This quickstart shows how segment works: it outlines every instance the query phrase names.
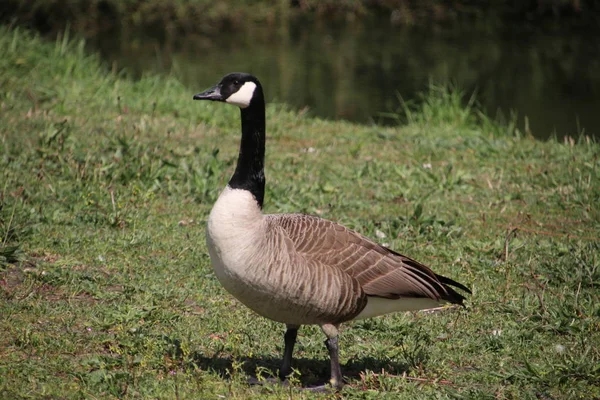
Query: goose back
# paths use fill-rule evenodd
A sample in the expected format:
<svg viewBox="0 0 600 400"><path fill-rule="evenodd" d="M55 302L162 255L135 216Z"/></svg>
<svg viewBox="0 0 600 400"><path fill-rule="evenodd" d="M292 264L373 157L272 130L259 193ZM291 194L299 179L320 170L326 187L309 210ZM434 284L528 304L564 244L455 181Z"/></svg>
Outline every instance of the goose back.
<svg viewBox="0 0 600 400"><path fill-rule="evenodd" d="M294 250L309 261L315 261L342 271L357 281L366 295L394 300L404 298L419 298L456 303L461 303L465 298L449 286L454 286L469 290L462 285L450 279L437 275L424 265L408 257L404 256L334 222L303 214L279 214L266 216L268 222L282 227L290 240L294 243Z"/></svg>

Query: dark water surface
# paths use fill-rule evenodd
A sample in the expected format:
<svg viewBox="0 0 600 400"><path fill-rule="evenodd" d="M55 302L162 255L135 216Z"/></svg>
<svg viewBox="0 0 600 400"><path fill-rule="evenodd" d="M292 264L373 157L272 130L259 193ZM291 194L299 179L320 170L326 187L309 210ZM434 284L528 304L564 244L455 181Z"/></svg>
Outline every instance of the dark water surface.
<svg viewBox="0 0 600 400"><path fill-rule="evenodd" d="M277 28L262 29L255 26L242 33L225 33L215 38L188 36L157 37L147 33L114 32L89 40L89 44L118 68L124 68L136 75L149 71L173 74L189 86L191 95L215 83L227 72L244 71L254 73L263 82L268 100L287 103L296 108L308 107L312 115L335 119L346 119L363 123L384 122L379 113L399 110L398 94L405 100L415 99L418 92L426 90L429 82L452 82L469 94L476 90L478 99L489 116L517 114L521 130L529 129L537 138L568 135L577 137L581 133L600 138L600 30L532 28L518 24L496 28L468 26L453 28L428 27L410 28L394 27L386 18L369 22L334 24L304 20L288 21Z"/></svg>

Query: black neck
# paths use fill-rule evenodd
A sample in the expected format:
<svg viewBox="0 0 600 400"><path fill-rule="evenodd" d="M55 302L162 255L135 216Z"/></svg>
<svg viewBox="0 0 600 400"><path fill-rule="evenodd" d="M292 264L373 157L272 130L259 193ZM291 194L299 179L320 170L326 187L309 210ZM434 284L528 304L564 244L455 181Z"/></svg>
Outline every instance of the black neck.
<svg viewBox="0 0 600 400"><path fill-rule="evenodd" d="M265 140L265 111L264 100L255 98L248 107L241 109L241 117L242 135L238 161L235 171L229 182L230 188L249 190L253 195L261 209L263 205L265 181L264 172Z"/></svg>

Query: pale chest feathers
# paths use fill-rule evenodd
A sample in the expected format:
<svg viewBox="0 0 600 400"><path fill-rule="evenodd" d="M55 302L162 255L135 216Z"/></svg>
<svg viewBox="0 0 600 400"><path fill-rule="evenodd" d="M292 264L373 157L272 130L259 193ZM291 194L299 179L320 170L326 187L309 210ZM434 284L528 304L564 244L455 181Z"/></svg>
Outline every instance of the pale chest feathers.
<svg viewBox="0 0 600 400"><path fill-rule="evenodd" d="M262 304L272 302L280 290L279 285L282 275L281 266L288 260L281 260L283 251L277 246L273 246L269 239L268 226L258 204L253 196L249 191L231 188L227 186L221 194L210 213L207 231L207 244L215 274L225 289L249 307L260 313Z"/></svg>
<svg viewBox="0 0 600 400"><path fill-rule="evenodd" d="M230 274L240 274L261 255L260 247L264 245L264 218L258 205L251 193L245 190L233 189L227 186L220 195L209 216L207 230L207 242L212 261L218 277L221 269L225 269Z"/></svg>
<svg viewBox="0 0 600 400"><path fill-rule="evenodd" d="M207 243L215 274L225 289L244 304L258 313L273 320L286 321L298 314L297 303L306 303L307 299L298 299L298 288L304 286L295 281L296 275L288 270L293 263L293 252L280 240L281 236L270 229L253 196L247 191L227 187L222 193L213 208L209 217L207 232Z"/></svg>

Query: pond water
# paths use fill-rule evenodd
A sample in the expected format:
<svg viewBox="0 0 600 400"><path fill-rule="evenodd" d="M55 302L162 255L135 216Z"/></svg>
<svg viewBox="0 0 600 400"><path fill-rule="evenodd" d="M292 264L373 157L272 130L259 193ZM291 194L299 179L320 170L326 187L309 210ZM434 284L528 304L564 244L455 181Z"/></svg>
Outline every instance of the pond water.
<svg viewBox="0 0 600 400"><path fill-rule="evenodd" d="M387 18L358 22L332 23L300 19L265 28L253 26L240 33L225 32L211 39L196 35L169 36L127 32L123 29L91 39L88 43L118 69L124 68L136 75L149 71L173 74L190 87L190 95L215 83L227 72L244 71L257 75L265 88L268 101L284 102L298 109L307 108L311 115L334 119L346 119L363 123L390 123L380 113L399 110L399 95L405 100L416 99L418 93L426 90L430 82L452 82L469 95L474 91L485 112L492 117L516 112L521 130L529 129L537 138L584 134L600 137L600 30L544 29L518 25L495 28L480 26L403 28L394 26Z"/></svg>

